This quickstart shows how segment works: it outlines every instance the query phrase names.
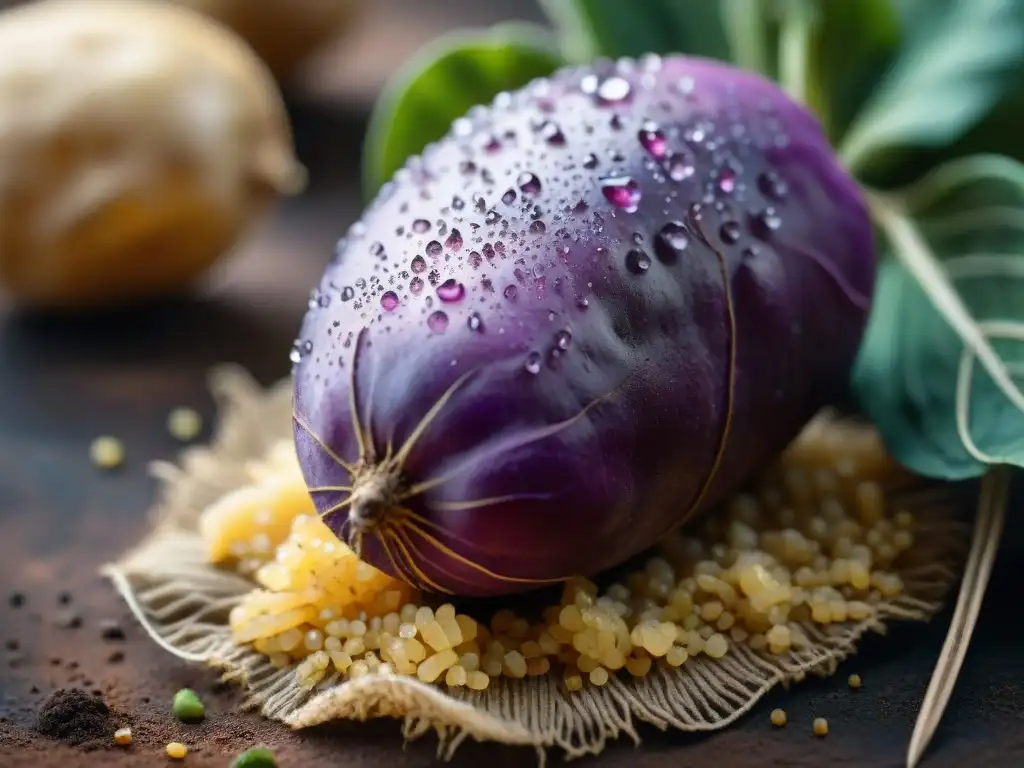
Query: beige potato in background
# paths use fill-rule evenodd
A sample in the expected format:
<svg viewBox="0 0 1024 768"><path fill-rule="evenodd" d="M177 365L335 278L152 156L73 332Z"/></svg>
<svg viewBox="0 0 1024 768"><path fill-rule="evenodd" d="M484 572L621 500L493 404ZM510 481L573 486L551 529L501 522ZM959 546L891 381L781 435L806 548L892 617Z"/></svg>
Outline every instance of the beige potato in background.
<svg viewBox="0 0 1024 768"><path fill-rule="evenodd" d="M248 46L232 32L199 14L154 0L45 0L0 12L0 288L21 304L68 307L86 306L171 294L193 281L234 244L243 231L277 195L295 192L301 187L304 172L294 156L288 118L272 74Z"/></svg>
<svg viewBox="0 0 1024 768"><path fill-rule="evenodd" d="M365 0L174 0L179 4L202 12L230 27L247 40L280 80L286 80L310 54L348 27Z"/></svg>

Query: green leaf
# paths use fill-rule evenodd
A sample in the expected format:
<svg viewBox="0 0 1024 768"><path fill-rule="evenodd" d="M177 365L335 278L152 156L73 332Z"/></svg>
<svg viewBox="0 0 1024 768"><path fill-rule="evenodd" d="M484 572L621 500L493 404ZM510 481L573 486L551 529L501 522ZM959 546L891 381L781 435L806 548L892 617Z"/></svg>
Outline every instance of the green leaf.
<svg viewBox="0 0 1024 768"><path fill-rule="evenodd" d="M563 52L568 60L578 63L587 63L598 57L638 57L646 53L662 54L683 53L730 61L729 44L717 3L712 0L643 0L639 2L624 0L541 0L542 7L561 33ZM747 2L757 2L761 0L743 0Z"/></svg>
<svg viewBox="0 0 1024 768"><path fill-rule="evenodd" d="M473 106L490 103L499 92L519 89L537 78L547 76L564 63L557 51L556 41L547 29L528 24L502 24L486 30L462 31L440 38L424 48L397 73L375 105L370 121L363 153L364 192L368 200L412 156L418 154L430 143L446 135L454 120L464 115Z"/></svg>
<svg viewBox="0 0 1024 768"><path fill-rule="evenodd" d="M903 185L919 179L933 168L955 159L981 153L997 152L1014 159L1024 161L1024 141L1020 140L1021 127L1024 123L1024 82L1022 87L1009 93L982 122L953 144L930 150L908 148L899 153L890 153L882 181L887 185Z"/></svg>
<svg viewBox="0 0 1024 768"><path fill-rule="evenodd" d="M769 13L770 9L763 0L718 0L733 62L742 68L775 79L776 73L773 45L775 38L770 23L773 17Z"/></svg>
<svg viewBox="0 0 1024 768"><path fill-rule="evenodd" d="M1024 466L1024 308L1024 165L1001 156L975 156L948 163L911 188L875 207L876 216L896 257L883 263L866 336L854 374L854 388L863 410L876 422L893 454L911 470L930 477L959 480L982 475L993 464ZM953 321L957 315L942 301L942 287L924 271L912 271L919 259L939 263L941 276L952 286L969 315L969 328Z"/></svg>
<svg viewBox="0 0 1024 768"><path fill-rule="evenodd" d="M940 148L954 143L982 121L1009 95L1024 87L1024 3L995 0L895 0L901 18L908 26L902 51L851 126L839 150L845 165L859 176L882 174L901 148Z"/></svg>

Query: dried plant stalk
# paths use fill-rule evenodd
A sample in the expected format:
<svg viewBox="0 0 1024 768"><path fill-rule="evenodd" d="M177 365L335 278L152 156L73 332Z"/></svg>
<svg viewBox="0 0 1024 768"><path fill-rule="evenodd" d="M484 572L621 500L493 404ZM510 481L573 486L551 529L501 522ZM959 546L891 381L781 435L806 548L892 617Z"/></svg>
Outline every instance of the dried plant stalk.
<svg viewBox="0 0 1024 768"><path fill-rule="evenodd" d="M1010 468L1003 466L992 469L982 481L976 521L955 610L946 639L919 713L908 749L906 768L915 768L923 756L942 718L961 669L978 617L994 564L1004 525L1007 501L1012 476Z"/></svg>
<svg viewBox="0 0 1024 768"><path fill-rule="evenodd" d="M300 686L293 667L278 669L252 647L237 645L228 624L229 612L254 588L250 579L210 566L197 526L200 513L222 495L248 482L245 467L290 433L291 398L287 381L264 393L242 370L227 368L217 370L210 381L223 411L218 434L210 445L186 450L179 466L159 463L153 469L164 485L154 512L154 530L139 546L103 569L155 642L181 658L214 666L249 691L245 705L298 729L337 719L361 720L385 716L403 719L406 739L436 731L441 755L448 758L465 738L546 749L557 746L569 757L599 753L609 740L626 735L639 742L638 723L693 732L721 729L748 712L775 684L798 681L809 674L831 674L868 630L881 631L890 620L927 620L941 608L943 597L956 580L968 529L957 519L962 497L953 486L917 487L900 501L903 508L918 512L922 523L915 548L919 565L898 570L906 588L900 596L875 603L876 613L868 620L827 625L800 624L811 643L778 656L738 646L722 659L694 658L680 668L656 668L643 678L612 677L608 684L569 693L556 675L521 679L495 678L484 692L443 688L400 675L375 675L342 681L334 674L310 691Z"/></svg>

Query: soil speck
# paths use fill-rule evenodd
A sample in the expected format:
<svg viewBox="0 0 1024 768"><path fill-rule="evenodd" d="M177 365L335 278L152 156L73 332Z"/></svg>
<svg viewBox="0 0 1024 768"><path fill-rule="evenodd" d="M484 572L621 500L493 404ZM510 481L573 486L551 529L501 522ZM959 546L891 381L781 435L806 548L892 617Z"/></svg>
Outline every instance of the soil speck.
<svg viewBox="0 0 1024 768"><path fill-rule="evenodd" d="M83 622L81 616L74 612L60 612L56 618L56 622L59 627L70 629L77 629L81 627Z"/></svg>
<svg viewBox="0 0 1024 768"><path fill-rule="evenodd" d="M115 620L107 619L100 622L100 627L101 639L109 641L122 641L126 639L126 635L122 625Z"/></svg>

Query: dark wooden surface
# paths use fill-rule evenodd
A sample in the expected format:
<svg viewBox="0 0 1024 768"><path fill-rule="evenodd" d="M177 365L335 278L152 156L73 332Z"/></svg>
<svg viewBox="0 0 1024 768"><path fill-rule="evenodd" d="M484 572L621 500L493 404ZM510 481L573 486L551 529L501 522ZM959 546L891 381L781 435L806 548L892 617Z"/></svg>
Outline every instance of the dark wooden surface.
<svg viewBox="0 0 1024 768"><path fill-rule="evenodd" d="M206 725L180 735L198 746L186 764L224 766L229 755L258 740L274 745L284 766L331 765L401 768L434 764L434 746L429 739L403 750L396 726L391 722L323 729L302 736L235 711L238 695L215 684L215 674L173 660L129 625L125 644L101 641L97 624L105 618L125 619L125 611L95 569L142 537L155 484L145 474L148 460L173 457L177 448L165 430L166 414L175 406L190 405L213 417L204 378L211 365L237 361L268 385L288 372L287 354L312 287L335 241L360 212L357 166L363 119L339 109L294 105L299 155L315 172L308 194L289 202L213 275L203 295L185 301L88 321L29 318L0 312L0 591L0 644L17 644L0 655L0 766L159 765L170 695L188 684L205 694L211 715ZM586 764L646 768L677 766L899 766L948 622L948 612L930 625L896 627L887 638L870 638L834 679L809 681L788 692L776 691L738 725L716 735L690 736L643 730L643 746L618 743ZM1020 607L1021 546L1005 546L963 675L926 766L1024 767L1024 666ZM133 753L89 754L47 743L28 731L39 703L53 689L68 685L96 688L135 725L137 744ZM456 756L454 766L535 766L534 752L467 744ZM127 445L127 465L119 472L104 475L89 465L88 444L97 434L116 434ZM817 715L829 718L830 734L824 741L811 736L810 723ZM767 713L780 706L789 713L789 728L772 730ZM863 691L851 693L844 680L854 670L864 678ZM69 610L83 619L80 629L59 626ZM23 608L10 607L7 596L18 591L27 597ZM1020 526L1011 522L1007 540L1020 541ZM125 652L122 663L108 661L114 650ZM60 606L59 595L70 592L71 606Z"/></svg>

